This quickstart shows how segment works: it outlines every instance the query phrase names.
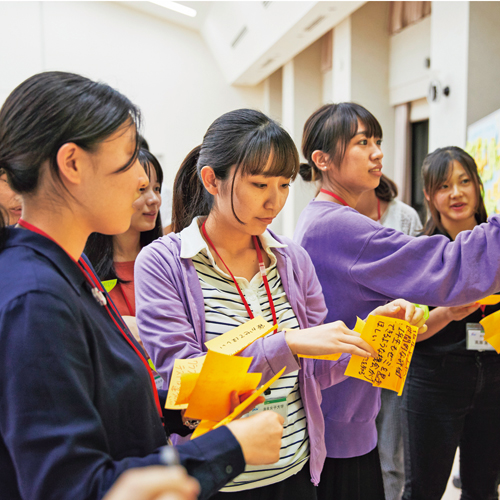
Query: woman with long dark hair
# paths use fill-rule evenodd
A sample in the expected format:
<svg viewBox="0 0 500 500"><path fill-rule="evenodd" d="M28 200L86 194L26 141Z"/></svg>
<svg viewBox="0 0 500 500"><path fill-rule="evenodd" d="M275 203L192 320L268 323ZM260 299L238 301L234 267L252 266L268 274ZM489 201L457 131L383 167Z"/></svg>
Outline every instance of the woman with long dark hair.
<svg viewBox="0 0 500 500"><path fill-rule="evenodd" d="M23 213L17 227L5 227L0 219L0 459L0 488L2 499L101 499L119 476L130 468L161 463L161 448L168 443L163 423L165 392L158 393L144 353L129 332L83 252L87 237L94 232L111 235L126 232L134 212L133 204L148 185L147 175L137 159L140 112L125 96L108 86L71 73L47 72L33 76L18 86L8 97L0 111L0 168L4 170L13 189L23 197ZM245 463L273 463L278 454L282 429L279 415L269 413L230 423L229 425L178 447L181 462L201 483L201 498L206 498L245 468ZM193 482L182 499L191 500L198 494Z"/></svg>
<svg viewBox="0 0 500 500"><path fill-rule="evenodd" d="M291 137L281 126L260 112L241 108L222 115L208 129L200 146L191 151L179 169L174 185L173 228L176 233L161 238L142 250L136 264L137 317L140 335L157 369L167 384L176 358L198 357L206 353L205 343L259 315L278 328L278 332L258 340L242 351L240 355L252 357L251 371L262 373L262 381L268 380L286 366L286 371L273 385L260 409L274 409L281 412L286 421L279 461L265 467L246 467L245 472L226 485L215 498L222 499L301 500L315 498L317 484L325 456L322 415L320 409L320 388L343 380L347 357L334 361L303 359L299 363L297 355L322 355L343 352L369 356L374 350L341 322L322 324L326 313L322 291L307 253L296 244L267 230L268 226L281 210L287 198L290 183L298 173L298 155ZM376 310L380 314L405 316L422 326L422 315L410 304L400 300Z"/></svg>
<svg viewBox="0 0 500 500"><path fill-rule="evenodd" d="M491 217L488 224L477 225L472 232L463 232L453 242L441 235L415 238L385 227L355 211L360 195L378 186L382 172L382 129L376 118L366 109L354 102L324 105L309 117L304 126L302 149L308 163L301 165L300 172L305 181L317 180L320 190L318 196L303 211L298 221L294 238L310 255L322 287L328 311L326 321L339 318L352 328L358 316L365 314L374 307L398 296L415 303L451 306L472 302L500 289L500 219L496 216ZM380 405L380 389L358 379L349 379L323 391L322 411L325 417L327 455L318 492L321 499L358 500L385 500L377 443L376 418Z"/></svg>
<svg viewBox="0 0 500 500"><path fill-rule="evenodd" d="M87 241L84 252L94 267L100 279L109 282L107 288L109 294L119 312L137 341L142 344L137 331L135 315L134 267L137 256L142 248L163 235L161 216L159 210L162 202L161 195L161 188L163 180L163 171L157 159L146 149L140 148L138 155L138 159L148 175L149 185L141 190L141 195L134 203L135 212L132 217L129 229L124 233L117 235L108 235L92 232Z"/></svg>
<svg viewBox="0 0 500 500"><path fill-rule="evenodd" d="M457 449L460 445L460 474L462 485L462 497L483 500L498 498L497 479L500 472L500 427L497 422L500 411L500 356L483 341L477 338L479 320L500 309L500 305L483 306L474 303L455 307L438 307L430 311L427 332L420 337L415 349L403 398L403 430L405 453L406 483L403 498L441 498L445 491ZM488 220L482 196L483 187L473 158L459 147L445 147L428 154L422 165L425 198L430 216L423 233L428 236L440 234L452 241L463 231L471 230Z"/></svg>

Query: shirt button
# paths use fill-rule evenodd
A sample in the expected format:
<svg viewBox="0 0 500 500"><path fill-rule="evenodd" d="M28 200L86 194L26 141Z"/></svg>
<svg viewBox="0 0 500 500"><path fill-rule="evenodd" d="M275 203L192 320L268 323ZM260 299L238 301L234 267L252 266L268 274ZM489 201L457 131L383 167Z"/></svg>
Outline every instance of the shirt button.
<svg viewBox="0 0 500 500"><path fill-rule="evenodd" d="M231 474L233 471L233 469L231 465L227 465L225 470L227 474Z"/></svg>

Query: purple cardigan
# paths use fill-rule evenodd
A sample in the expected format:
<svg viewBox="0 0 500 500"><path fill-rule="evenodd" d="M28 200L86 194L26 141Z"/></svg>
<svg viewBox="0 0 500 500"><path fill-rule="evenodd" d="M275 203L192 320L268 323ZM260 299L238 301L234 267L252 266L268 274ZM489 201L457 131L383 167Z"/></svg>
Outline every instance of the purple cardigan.
<svg viewBox="0 0 500 500"><path fill-rule="evenodd" d="M353 327L357 316L364 318L370 311L392 299L402 297L412 302L437 306L449 306L468 303L500 290L500 217L490 217L489 224L478 225L474 230L461 232L454 243L444 236L421 237L415 238L382 226L352 209L327 201L312 201L301 213L293 239L305 248L310 255L321 283L328 309L326 321L343 320L349 328ZM349 378L342 383L324 390L322 405L325 421L327 453L329 457L340 458L360 456L372 450L377 444L375 419L380 407L380 390L361 380Z"/></svg>
<svg viewBox="0 0 500 500"><path fill-rule="evenodd" d="M142 340L164 382L164 388L168 388L169 378L176 358L198 357L206 352L205 341L205 319L203 294L198 276L190 259L180 259L181 240L177 234L170 234L155 241L143 249L136 260L135 269L135 285L137 321ZM263 373L262 382L267 381L285 366L289 372L302 368L299 372L299 384L307 418L310 443L310 470L312 482L317 486L326 455L324 436L324 422L321 410L321 390L345 379L344 371L350 356L344 355L336 362L302 359L300 366L288 347L283 332L258 340L242 352L243 356L254 357L250 370ZM299 246L292 241L272 234L278 241L289 246L273 249L277 259L277 267L288 299L302 329L322 324L327 313L321 287L308 254Z"/></svg>

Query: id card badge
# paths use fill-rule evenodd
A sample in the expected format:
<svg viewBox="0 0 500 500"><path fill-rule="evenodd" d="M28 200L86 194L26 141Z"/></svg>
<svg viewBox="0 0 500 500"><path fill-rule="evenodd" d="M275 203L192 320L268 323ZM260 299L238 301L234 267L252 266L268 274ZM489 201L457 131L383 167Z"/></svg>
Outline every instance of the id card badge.
<svg viewBox="0 0 500 500"><path fill-rule="evenodd" d="M270 399L261 404L256 406L256 407L246 415L250 416L262 411L273 411L281 415L285 420L283 425L286 425L287 421L287 414L288 407L287 409L288 404L286 398L282 398L278 399Z"/></svg>
<svg viewBox="0 0 500 500"><path fill-rule="evenodd" d="M467 350L486 351L496 351L484 338L484 329L480 323L466 323L466 346Z"/></svg>

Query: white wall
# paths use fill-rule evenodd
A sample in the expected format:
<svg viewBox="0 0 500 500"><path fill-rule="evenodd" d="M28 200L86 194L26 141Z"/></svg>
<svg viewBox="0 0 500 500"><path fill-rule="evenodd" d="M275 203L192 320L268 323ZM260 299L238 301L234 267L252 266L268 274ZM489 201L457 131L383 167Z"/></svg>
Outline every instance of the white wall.
<svg viewBox="0 0 500 500"><path fill-rule="evenodd" d="M425 62L426 58L430 58L431 17L429 16L404 29L390 38L390 69L389 73L390 101L392 105L409 102L426 97L430 79L430 69L426 67Z"/></svg>
<svg viewBox="0 0 500 500"><path fill-rule="evenodd" d="M500 2L471 2L470 6L468 87L467 118L467 125L473 123L500 108L500 93L499 89L500 75L500 64L498 64L498 56L500 52Z"/></svg>
<svg viewBox="0 0 500 500"><path fill-rule="evenodd" d="M332 76L331 83L333 87L331 94L333 102L337 103L351 100L351 26L351 18L350 16L334 28L333 35L333 48L332 55L333 59L332 66Z"/></svg>
<svg viewBox="0 0 500 500"><path fill-rule="evenodd" d="M172 183L178 166L189 150L200 143L207 128L214 119L229 110L242 107L261 108L263 103L263 84L253 88L236 88L227 84L220 70L199 34L194 31L155 18L112 2L0 2L0 98L2 102L14 87L30 75L43 70L59 70L76 72L97 80L102 80L117 88L141 108L144 116L144 132L153 152L159 156L165 171L167 185Z"/></svg>
<svg viewBox="0 0 500 500"><path fill-rule="evenodd" d="M283 91L282 124L289 131L300 153L303 127L306 120L322 103L323 87L323 77L320 69L321 57L321 40L318 40L294 58L283 67ZM298 175L291 187L289 196L282 212L273 224L272 229L292 238L298 216L316 193L316 186L311 183L306 183Z"/></svg>
<svg viewBox="0 0 500 500"><path fill-rule="evenodd" d="M431 74L433 79L437 79L443 87L450 86L450 97L442 97L439 101L430 103L429 112L429 152L437 148L451 145L465 147L466 138L468 89L467 82L469 60L468 56L469 38L469 1L432 1L431 28Z"/></svg>
<svg viewBox="0 0 500 500"><path fill-rule="evenodd" d="M368 109L379 121L383 130L384 173L390 177L394 176L394 111L390 102L389 83L390 39L387 27L389 11L389 2L368 2L351 15L351 100L360 104Z"/></svg>

